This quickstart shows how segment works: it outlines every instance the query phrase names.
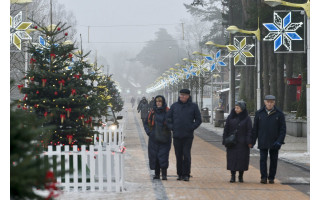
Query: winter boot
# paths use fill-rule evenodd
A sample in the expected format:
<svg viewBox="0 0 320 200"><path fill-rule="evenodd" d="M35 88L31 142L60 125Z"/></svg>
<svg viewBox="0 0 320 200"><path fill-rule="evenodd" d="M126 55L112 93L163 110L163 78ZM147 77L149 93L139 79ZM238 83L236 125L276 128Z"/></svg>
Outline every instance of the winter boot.
<svg viewBox="0 0 320 200"><path fill-rule="evenodd" d="M243 183L243 176L244 172L243 171L239 171L239 175L238 179L239 177L239 182Z"/></svg>
<svg viewBox="0 0 320 200"><path fill-rule="evenodd" d="M231 176L230 183L234 183L235 181L235 179L236 171L231 171Z"/></svg>
<svg viewBox="0 0 320 200"><path fill-rule="evenodd" d="M163 168L161 169L162 171L162 180L167 180L167 168Z"/></svg>
<svg viewBox="0 0 320 200"><path fill-rule="evenodd" d="M154 175L153 179L160 179L160 168L157 168L156 166L155 173L155 177Z"/></svg>

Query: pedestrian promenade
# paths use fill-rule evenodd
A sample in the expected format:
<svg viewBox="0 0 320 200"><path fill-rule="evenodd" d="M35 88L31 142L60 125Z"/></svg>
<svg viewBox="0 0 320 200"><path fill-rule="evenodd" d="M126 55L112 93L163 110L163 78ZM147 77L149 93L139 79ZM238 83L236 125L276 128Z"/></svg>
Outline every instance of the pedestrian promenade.
<svg viewBox="0 0 320 200"><path fill-rule="evenodd" d="M193 142L192 151L192 156L191 177L189 182L181 181L177 181L174 148L171 148L167 181L157 180L151 180L154 172L149 170L147 151L148 138L144 131L139 114L131 106L126 108L128 113L127 124L125 132L126 136L125 140L126 144L125 161L125 191L118 193L96 192L79 192L75 193L71 192L62 194L58 199L112 199L117 200L128 199L138 199L136 200L146 199L150 200L155 199L192 199L235 200L257 200L255 199L264 200L274 199L289 200L300 200L309 199L309 196L287 185L283 185L276 179L274 184L260 184L260 174L258 169L250 165L248 171L244 173L244 183L229 183L230 176L230 172L226 170L226 153L221 149L205 141L196 135Z"/></svg>

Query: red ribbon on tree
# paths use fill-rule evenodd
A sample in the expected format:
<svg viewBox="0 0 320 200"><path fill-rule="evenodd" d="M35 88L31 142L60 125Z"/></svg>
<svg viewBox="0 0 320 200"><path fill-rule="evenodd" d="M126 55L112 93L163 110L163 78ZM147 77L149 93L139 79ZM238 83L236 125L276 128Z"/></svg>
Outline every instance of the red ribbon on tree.
<svg viewBox="0 0 320 200"><path fill-rule="evenodd" d="M56 58L56 54L52 53L50 55L51 60L52 59Z"/></svg>
<svg viewBox="0 0 320 200"><path fill-rule="evenodd" d="M71 60L73 56L72 55L70 52L68 56L70 59Z"/></svg>
<svg viewBox="0 0 320 200"><path fill-rule="evenodd" d="M73 136L71 135L67 135L67 138L70 145L72 142Z"/></svg>
<svg viewBox="0 0 320 200"><path fill-rule="evenodd" d="M82 120L82 125L84 125L84 115L80 115L79 118L80 119Z"/></svg>
<svg viewBox="0 0 320 200"><path fill-rule="evenodd" d="M33 58L30 59L30 64L32 64L36 62L37 61Z"/></svg>
<svg viewBox="0 0 320 200"><path fill-rule="evenodd" d="M26 93L23 99L24 101L28 99L28 95Z"/></svg>
<svg viewBox="0 0 320 200"><path fill-rule="evenodd" d="M58 82L60 86L60 90L62 90L62 86L66 85L65 84L65 81L62 79L59 81Z"/></svg>
<svg viewBox="0 0 320 200"><path fill-rule="evenodd" d="M63 123L66 118L65 114L60 114L61 121L62 125Z"/></svg>
<svg viewBox="0 0 320 200"><path fill-rule="evenodd" d="M71 109L72 108L67 108L65 109L67 112L67 117L69 118L70 117Z"/></svg>
<svg viewBox="0 0 320 200"><path fill-rule="evenodd" d="M21 89L25 86L22 84L17 86L19 87L18 88L21 94Z"/></svg>
<svg viewBox="0 0 320 200"><path fill-rule="evenodd" d="M35 77L31 77L30 79L32 82L33 84L34 78Z"/></svg>
<svg viewBox="0 0 320 200"><path fill-rule="evenodd" d="M71 89L71 95L69 96L72 96L76 94L76 90L75 89Z"/></svg>
<svg viewBox="0 0 320 200"><path fill-rule="evenodd" d="M39 91L37 89L36 94L39 94Z"/></svg>
<svg viewBox="0 0 320 200"><path fill-rule="evenodd" d="M81 74L77 74L73 75L75 78L79 79L81 76Z"/></svg>
<svg viewBox="0 0 320 200"><path fill-rule="evenodd" d="M47 79L42 79L42 85L44 88L47 81Z"/></svg>
<svg viewBox="0 0 320 200"><path fill-rule="evenodd" d="M48 113L46 111L44 114L45 118L46 118Z"/></svg>
<svg viewBox="0 0 320 200"><path fill-rule="evenodd" d="M88 117L90 118L84 122L88 124L90 123L91 128L92 126L92 117Z"/></svg>
<svg viewBox="0 0 320 200"><path fill-rule="evenodd" d="M24 110L27 110L27 107L25 106L21 108Z"/></svg>

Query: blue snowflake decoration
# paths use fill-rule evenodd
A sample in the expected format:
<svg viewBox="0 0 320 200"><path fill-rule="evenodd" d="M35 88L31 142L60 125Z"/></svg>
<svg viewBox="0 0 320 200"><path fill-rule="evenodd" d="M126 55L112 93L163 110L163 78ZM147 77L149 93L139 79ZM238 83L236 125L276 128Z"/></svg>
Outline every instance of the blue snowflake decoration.
<svg viewBox="0 0 320 200"><path fill-rule="evenodd" d="M214 58L213 58L209 56L204 57L209 61L213 62L213 63L210 68L210 70L209 68L210 72L214 71L216 69L219 73L221 70L221 66L225 66L227 65L223 62L224 61L220 59L222 58L221 55L221 50L219 50L216 54Z"/></svg>
<svg viewBox="0 0 320 200"><path fill-rule="evenodd" d="M283 45L287 51L292 51L292 40L303 40L296 32L298 28L300 28L303 24L303 22L293 23L292 24L291 15L292 17L291 11L283 18L280 17L277 12L273 13L274 22L272 23L263 23L263 24L270 32L266 37L262 39L265 41L274 41L274 52L275 52Z"/></svg>
<svg viewBox="0 0 320 200"><path fill-rule="evenodd" d="M185 71L186 77L186 81L191 75L196 76L196 73L194 71L194 67L192 64L189 69L185 68L183 68L184 73Z"/></svg>

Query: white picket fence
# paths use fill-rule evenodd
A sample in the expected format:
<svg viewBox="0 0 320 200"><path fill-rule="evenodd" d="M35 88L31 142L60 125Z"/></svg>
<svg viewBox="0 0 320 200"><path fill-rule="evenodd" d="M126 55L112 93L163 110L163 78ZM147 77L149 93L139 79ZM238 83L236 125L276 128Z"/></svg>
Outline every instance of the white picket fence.
<svg viewBox="0 0 320 200"><path fill-rule="evenodd" d="M48 151L43 153L42 156L48 156L48 160L52 163L55 159L55 163L62 163L55 165L58 167L54 170L64 172L72 168L74 172L70 173L66 172L57 177L57 181L65 191L84 191L89 190L93 191L97 190L101 191L106 190L119 192L124 190L124 160L123 153L125 149L124 144L123 123L126 121L123 121L117 130L112 131L105 127L95 128L99 133L99 141L96 140L97 135L94 136L94 145L90 145L88 150L86 149L86 145L81 145L81 150L79 151L77 145L74 145L72 150L69 150L69 146L65 145L63 151L58 145L54 151L52 146L48 146Z"/></svg>

